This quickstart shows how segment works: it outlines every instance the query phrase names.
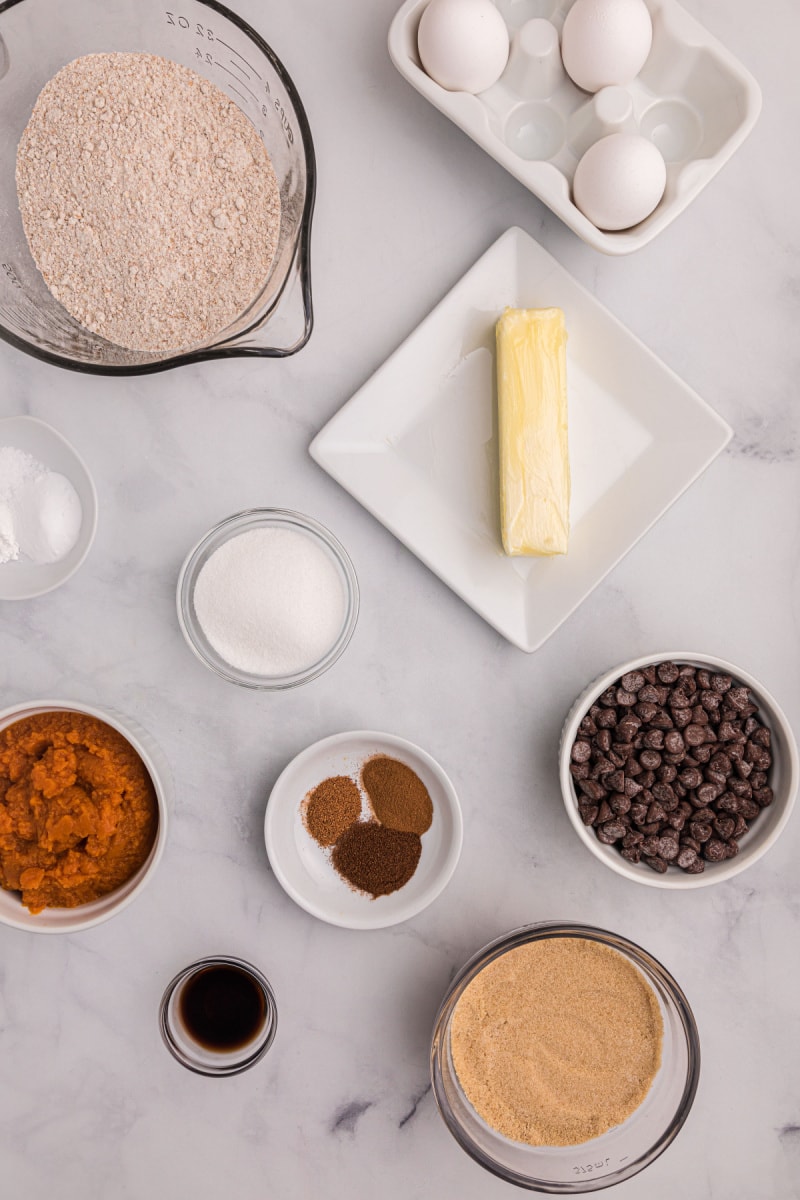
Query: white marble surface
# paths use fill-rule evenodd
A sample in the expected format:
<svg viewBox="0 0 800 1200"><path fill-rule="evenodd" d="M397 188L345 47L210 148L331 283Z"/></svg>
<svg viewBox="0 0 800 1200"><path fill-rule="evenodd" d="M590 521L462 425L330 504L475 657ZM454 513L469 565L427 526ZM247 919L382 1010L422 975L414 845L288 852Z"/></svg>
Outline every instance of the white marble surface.
<svg viewBox="0 0 800 1200"><path fill-rule="evenodd" d="M750 66L764 89L764 112L752 137L690 209L648 248L625 260L605 259L589 249L395 75L384 46L395 0L298 0L282 5L241 0L240 9L273 44L296 80L316 137L320 184L312 250L317 326L309 346L293 360L218 362L152 377L114 381L62 372L0 345L0 415L28 412L54 423L85 456L98 486L102 519L90 559L67 587L37 601L0 607L0 701L59 695L112 706L135 717L158 736L176 777L170 844L152 887L113 922L74 937L44 938L0 928L0 1192L33 1200L305 1197L476 1200L514 1195L460 1152L436 1114L428 1085L427 1051L432 1018L452 972L487 939L521 923L548 918L590 920L642 942L673 971L693 1003L702 1039L704 1072L687 1127L663 1158L614 1193L629 1200L789 1200L800 1195L799 818L762 862L724 886L680 895L636 887L606 870L578 845L561 806L555 767L556 738L567 707L588 679L615 662L673 644L719 653L762 677L800 728L798 628L798 405L797 69L800 13L793 1L687 0L687 6ZM533 658L507 645L308 459L308 441L493 239L512 223L527 229L732 423L737 435L731 447ZM369 724L417 740L440 759L460 791L467 826L462 862L447 892L420 918L385 932L351 933L320 924L286 898L267 868L261 827L268 788L291 756L322 735ZM359 629L344 659L324 678L291 694L255 695L221 683L192 658L178 631L172 594L185 549L222 515L255 504L297 507L325 521L353 553L364 599ZM250 957L270 975L278 997L281 1027L267 1060L240 1078L215 1082L185 1073L160 1046L155 1015L163 985L187 961L216 950Z"/></svg>

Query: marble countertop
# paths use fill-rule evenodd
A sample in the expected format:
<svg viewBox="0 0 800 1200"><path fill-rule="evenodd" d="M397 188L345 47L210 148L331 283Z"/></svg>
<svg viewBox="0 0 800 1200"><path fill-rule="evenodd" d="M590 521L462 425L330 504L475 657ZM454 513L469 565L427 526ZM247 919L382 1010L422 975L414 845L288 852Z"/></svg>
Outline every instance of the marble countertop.
<svg viewBox="0 0 800 1200"><path fill-rule="evenodd" d="M48 939L0 927L0 1190L32 1200L139 1200L325 1196L329 1200L488 1200L516 1194L462 1154L436 1113L427 1077L431 1021L452 974L483 943L516 925L547 918L594 922L647 946L674 974L692 1002L702 1039L703 1070L694 1110L675 1144L643 1174L616 1189L621 1200L789 1200L800 1195L800 819L763 860L730 882L693 893L639 888L607 870L578 844L559 799L555 754L562 717L585 682L616 662L676 645L731 659L762 679L800 729L798 596L800 549L798 371L797 74L800 10L788 0L761 7L739 0L686 0L687 7L748 65L763 86L764 110L752 136L688 210L647 248L619 261L594 253L400 78L388 62L385 37L397 0L275 3L237 5L284 58L308 110L320 167L312 252L316 328L308 347L288 361L219 361L150 377L112 380L65 373L0 344L0 416L29 412L55 425L85 457L100 492L100 528L89 560L66 587L36 601L0 606L0 695L3 705L50 695L126 712L155 734L171 764L175 786L169 846L151 886L115 920L82 934ZM505 642L308 458L309 440L504 228L524 227L732 424L736 435L726 451L536 655L527 656ZM325 926L295 906L268 871L262 832L266 795L285 763L307 744L337 731L368 726L416 740L440 760L458 788L466 820L463 859L448 889L427 912L393 929L362 934ZM325 521L351 551L362 586L362 615L352 644L334 670L289 694L252 694L221 682L191 656L176 625L173 586L186 549L217 519L251 505L291 506ZM161 1047L155 1015L163 986L182 965L214 951L244 956L266 971L279 998L279 1035L265 1062L241 1077L216 1082L184 1072Z"/></svg>

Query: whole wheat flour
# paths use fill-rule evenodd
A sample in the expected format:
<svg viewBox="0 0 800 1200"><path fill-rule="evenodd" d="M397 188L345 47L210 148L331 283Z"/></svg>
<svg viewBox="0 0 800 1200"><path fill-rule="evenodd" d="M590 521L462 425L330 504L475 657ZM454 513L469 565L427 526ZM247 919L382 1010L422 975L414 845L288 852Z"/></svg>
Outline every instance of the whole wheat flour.
<svg viewBox="0 0 800 1200"><path fill-rule="evenodd" d="M43 87L18 147L16 177L20 211L32 255L51 293L84 327L124 348L155 352L173 351L207 343L249 308L266 281L277 245L281 212L279 187L270 159L252 123L221 90L190 69L161 57L136 53L107 53L82 56L64 67Z"/></svg>

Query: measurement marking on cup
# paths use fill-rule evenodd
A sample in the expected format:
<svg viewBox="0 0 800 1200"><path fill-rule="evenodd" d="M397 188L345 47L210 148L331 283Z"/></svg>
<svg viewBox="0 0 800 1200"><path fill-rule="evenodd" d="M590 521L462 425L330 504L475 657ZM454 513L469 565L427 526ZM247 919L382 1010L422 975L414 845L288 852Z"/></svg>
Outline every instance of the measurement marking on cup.
<svg viewBox="0 0 800 1200"><path fill-rule="evenodd" d="M22 284L16 272L11 264L4 261L0 266L14 288L22 289Z"/></svg>
<svg viewBox="0 0 800 1200"><path fill-rule="evenodd" d="M234 93L241 98L245 105L248 103L247 98L233 86L230 86L230 91Z"/></svg>
<svg viewBox="0 0 800 1200"><path fill-rule="evenodd" d="M222 63L215 59L213 64L219 67L228 74L242 87L249 93L256 105L260 105L260 100L252 91L239 77L235 75Z"/></svg>
<svg viewBox="0 0 800 1200"><path fill-rule="evenodd" d="M245 79L249 81L250 77L244 69L237 63L235 59L229 59L231 66L235 67L241 74Z"/></svg>
<svg viewBox="0 0 800 1200"><path fill-rule="evenodd" d="M244 62L247 66L259 79L263 78L259 72L253 67L247 59L231 46L220 38L217 38L217 43L224 46Z"/></svg>

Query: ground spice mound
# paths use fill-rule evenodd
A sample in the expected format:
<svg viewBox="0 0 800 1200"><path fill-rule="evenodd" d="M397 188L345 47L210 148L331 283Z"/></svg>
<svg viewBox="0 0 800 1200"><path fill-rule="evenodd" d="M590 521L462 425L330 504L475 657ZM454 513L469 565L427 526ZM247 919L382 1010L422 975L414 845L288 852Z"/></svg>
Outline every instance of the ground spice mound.
<svg viewBox="0 0 800 1200"><path fill-rule="evenodd" d="M451 1045L454 1065L465 1094L480 1116L493 1128L510 1139L532 1145L561 1146L588 1142L625 1120L642 1103L660 1066L663 1024L656 995L641 973L618 952L585 938L551 938L532 942L509 951L485 967L470 983L458 1001L452 1018Z"/></svg>
<svg viewBox="0 0 800 1200"><path fill-rule="evenodd" d="M361 795L356 784L348 776L335 776L324 780L306 796L301 811L307 831L322 847L331 847L355 820L361 815Z"/></svg>
<svg viewBox="0 0 800 1200"><path fill-rule="evenodd" d="M412 878L419 862L422 848L420 837L416 834L390 829L372 821L354 823L340 837L333 849L332 862L339 874L352 886L375 897L392 893L405 885Z"/></svg>
<svg viewBox="0 0 800 1200"><path fill-rule="evenodd" d="M22 892L22 902L33 914L47 907L75 907L105 895L130 879L146 860L155 841L158 819L157 803L152 781L138 754L121 734L97 719L82 713L57 711L25 718L0 731L0 887Z"/></svg>
<svg viewBox="0 0 800 1200"><path fill-rule="evenodd" d="M368 759L362 768L361 778L375 816L383 824L390 828L422 835L430 828L433 816L433 804L425 786L413 770L398 760L382 755Z"/></svg>
<svg viewBox="0 0 800 1200"><path fill-rule="evenodd" d="M140 351L169 352L207 343L245 312L264 286L277 247L281 209L278 183L270 159L253 124L219 88L188 68L161 57L136 53L105 53L82 56L61 69L42 89L17 149L16 179L20 211L32 256L53 296L86 328L120 346Z"/></svg>

